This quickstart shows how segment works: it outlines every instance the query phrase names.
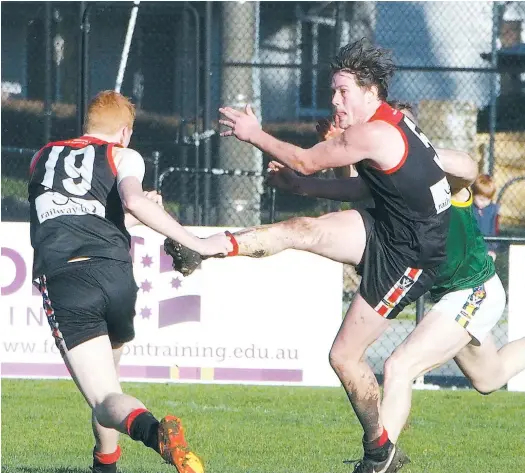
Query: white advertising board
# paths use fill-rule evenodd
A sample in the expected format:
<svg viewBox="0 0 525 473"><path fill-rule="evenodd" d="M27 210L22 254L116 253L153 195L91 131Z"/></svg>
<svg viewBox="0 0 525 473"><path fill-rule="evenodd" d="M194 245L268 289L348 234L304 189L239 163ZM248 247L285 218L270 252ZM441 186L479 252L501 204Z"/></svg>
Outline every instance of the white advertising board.
<svg viewBox="0 0 525 473"><path fill-rule="evenodd" d="M521 300L522 297L525 293L525 245L511 245L509 251L509 267L508 322L508 336L509 342L515 340L525 337L525 310ZM509 391L518 391L525 392L525 370L509 381L507 386Z"/></svg>
<svg viewBox="0 0 525 473"><path fill-rule="evenodd" d="M120 372L122 380L161 382L184 382L339 386L338 381L328 363L328 352L340 324L342 315L342 265L312 254L291 250L267 258L257 259L238 257L204 261L200 269L186 279L171 269L171 260L162 249L163 237L147 228L139 226L132 229L132 252L136 282L139 287L135 321L136 338L125 347ZM51 335L40 296L31 281L32 252L28 223L1 223L2 237L0 283L2 300L1 309L1 364L3 377L47 378L69 377ZM189 229L200 236L219 232L216 228L195 227Z"/></svg>

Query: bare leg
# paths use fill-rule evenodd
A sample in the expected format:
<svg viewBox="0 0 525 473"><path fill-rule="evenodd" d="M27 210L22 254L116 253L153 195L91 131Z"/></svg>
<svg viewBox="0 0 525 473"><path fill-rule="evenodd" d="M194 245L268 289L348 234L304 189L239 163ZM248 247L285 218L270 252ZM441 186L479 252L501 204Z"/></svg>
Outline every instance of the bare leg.
<svg viewBox="0 0 525 473"><path fill-rule="evenodd" d="M474 388L479 392L483 394L489 394L501 388L513 377L525 369L525 338L519 339L509 343L504 346L498 351L492 336L490 334L480 346L469 344L458 353L455 360L461 370L470 380Z"/></svg>
<svg viewBox="0 0 525 473"><path fill-rule="evenodd" d="M79 389L92 409L95 417L100 425L108 429L114 429L123 433L127 433L125 423L127 417L133 410L145 408L143 404L138 400L122 392L115 367L112 348L108 336L101 336L88 341L66 352L64 358L72 376Z"/></svg>
<svg viewBox="0 0 525 473"><path fill-rule="evenodd" d="M382 434L383 428L379 417L380 395L380 390L375 376L371 369L364 359L365 350L385 331L389 324L388 320L383 318L368 305L360 295L356 294L338 333L330 352L330 362L332 367L341 381L353 408L363 428L366 442L376 439Z"/></svg>
<svg viewBox="0 0 525 473"><path fill-rule="evenodd" d="M167 416L160 423L144 406L139 400L122 392L114 362L114 354L108 336L104 335L87 341L63 354L64 359L75 382L93 411L97 424L106 429L111 429L129 435L133 440L141 441L147 446L158 452L167 463L177 466L178 471L193 471L197 473L203 473L202 463L194 453L188 449L180 419L173 416ZM95 426L96 435L108 436L114 435ZM184 469L188 464L193 470ZM97 439L104 442L107 438Z"/></svg>
<svg viewBox="0 0 525 473"><path fill-rule="evenodd" d="M366 243L366 234L361 216L357 211L350 210L327 214L317 218L301 217L292 219L274 224L250 228L234 233L235 238L239 246L239 255L248 256L257 258L273 255L287 249L294 249L312 252L342 263L356 264L360 262Z"/></svg>
<svg viewBox="0 0 525 473"><path fill-rule="evenodd" d="M412 383L417 377L446 362L451 359L464 347L470 342L472 336L452 318L442 313L438 310L432 309L415 329L393 353L385 363L385 374L383 400L381 406L381 418L392 442L396 442L408 418L411 406L412 392Z"/></svg>
<svg viewBox="0 0 525 473"><path fill-rule="evenodd" d="M120 435L118 431L114 429L103 427L96 419L94 412L92 412L92 423L93 433L96 441L95 450L100 453L109 454L115 452L118 446L119 435ZM114 365L118 374L118 368L124 344L120 344L118 345L113 345L112 348Z"/></svg>
<svg viewBox="0 0 525 473"><path fill-rule="evenodd" d="M248 228L234 233L233 250L227 255L232 256L238 255L259 258L273 255L288 249L302 250L323 256L338 262L356 265L361 261L366 245L366 236L365 225L359 212L352 210L327 214L317 218L300 217L274 224ZM204 256L176 242L167 239L165 245L166 252L173 257L173 267L185 276L189 275L198 268L203 259L212 258L224 258L224 254L216 254L212 256ZM216 238L216 234L208 238ZM220 234L222 239L225 234Z"/></svg>

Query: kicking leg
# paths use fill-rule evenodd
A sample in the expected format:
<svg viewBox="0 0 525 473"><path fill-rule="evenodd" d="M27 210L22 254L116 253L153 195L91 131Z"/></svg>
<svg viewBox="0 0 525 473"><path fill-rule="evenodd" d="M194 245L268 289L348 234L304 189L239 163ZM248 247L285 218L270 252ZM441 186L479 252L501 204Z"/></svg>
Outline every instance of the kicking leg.
<svg viewBox="0 0 525 473"><path fill-rule="evenodd" d="M357 265L361 260L366 244L367 237L363 220L359 212L352 210L327 214L317 218L301 217L274 224L243 229L230 236L232 243L233 249L227 256L247 256L257 258L270 256L288 249L294 249L312 252L339 262ZM173 259L173 268L185 276L190 275L200 264L205 257L190 249L167 238L164 245L165 250ZM224 257L223 254L215 257Z"/></svg>
<svg viewBox="0 0 525 473"><path fill-rule="evenodd" d="M423 319L401 345L400 344L385 363L385 373L383 399L381 406L381 418L392 442L396 442L408 418L411 406L413 381L419 376L446 362L454 357L471 339L470 334L452 318L443 313L437 304Z"/></svg>
<svg viewBox="0 0 525 473"><path fill-rule="evenodd" d="M288 249L293 249L306 251L321 255L339 262L357 265L360 261L366 244L366 234L363 221L359 212L351 210L327 214L317 218L303 217L295 218L274 224L245 229L233 234L238 246L238 255L254 257L266 257Z"/></svg>

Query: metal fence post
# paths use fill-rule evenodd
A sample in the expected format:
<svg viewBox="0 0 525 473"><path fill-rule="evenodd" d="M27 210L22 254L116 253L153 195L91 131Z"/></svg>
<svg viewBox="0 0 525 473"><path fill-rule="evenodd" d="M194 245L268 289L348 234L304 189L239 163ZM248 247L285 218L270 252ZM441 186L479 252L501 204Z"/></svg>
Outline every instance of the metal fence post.
<svg viewBox="0 0 525 473"><path fill-rule="evenodd" d="M160 193L159 176L159 168L160 152L158 151L153 151L152 155L153 159L154 169L154 178L153 176L154 188L155 190Z"/></svg>
<svg viewBox="0 0 525 473"><path fill-rule="evenodd" d="M204 69L203 73L204 85L203 114L203 131L206 132L211 129L211 96L212 92L211 87L211 80L212 72L211 68L212 60L211 54L212 46L212 16L213 2L207 0L205 10L205 28L204 63ZM211 192L211 175L208 174L204 176L203 201L203 225L210 225L211 221L211 204L210 200ZM204 168L212 168L211 143L210 139L204 139Z"/></svg>
<svg viewBox="0 0 525 473"><path fill-rule="evenodd" d="M52 31L52 19L51 21L52 14L51 9L52 7L51 2L45 2L45 15L44 19L45 25L45 82L44 105L44 143L49 143L51 139L52 100L51 83L52 51L51 39Z"/></svg>
<svg viewBox="0 0 525 473"><path fill-rule="evenodd" d="M270 223L275 223L275 214L276 194L276 190L277 189L273 188L271 190L271 195L270 212L270 216L269 214L270 219Z"/></svg>
<svg viewBox="0 0 525 473"><path fill-rule="evenodd" d="M492 21L491 57L491 67L493 71L491 74L490 87L489 114L488 124L489 132L489 150L484 165L484 172L492 176L494 170L495 152L495 139L497 115L497 97L496 93L498 74L496 71L498 67L498 59L497 42L499 34L500 14L500 6L498 2L493 2Z"/></svg>
<svg viewBox="0 0 525 473"><path fill-rule="evenodd" d="M416 324L420 323L424 316L424 311L425 297L423 294L421 297L417 299L416 304Z"/></svg>
<svg viewBox="0 0 525 473"><path fill-rule="evenodd" d="M89 13L90 5L86 5L86 2L81 2L80 5L81 30L80 53L79 59L80 65L78 99L77 114L77 131L80 136L83 130L83 123L88 101L89 67L89 55L88 46L90 25L89 22Z"/></svg>

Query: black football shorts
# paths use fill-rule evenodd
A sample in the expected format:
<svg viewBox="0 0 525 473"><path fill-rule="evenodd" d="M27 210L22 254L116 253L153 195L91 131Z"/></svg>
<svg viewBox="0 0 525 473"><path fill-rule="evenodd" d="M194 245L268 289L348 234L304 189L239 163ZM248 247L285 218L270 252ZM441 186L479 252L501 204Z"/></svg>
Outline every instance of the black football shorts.
<svg viewBox="0 0 525 473"><path fill-rule="evenodd" d="M383 236L376 229L373 209L358 209L365 225L367 243L362 259L356 269L362 277L359 292L366 302L380 315L389 319L394 319L406 306L415 301L432 287L437 275L437 268L425 269L413 267L407 256L396 250L392 245L388 245ZM416 253L411 261L418 260Z"/></svg>
<svg viewBox="0 0 525 473"><path fill-rule="evenodd" d="M103 335L108 335L111 342L116 344L131 341L134 337L134 327L135 305L138 288L135 282L131 263L103 258L94 258L84 261L71 262L48 278L44 275L38 279L39 290L42 294L45 312L57 345L61 349L70 350L84 342Z"/></svg>

